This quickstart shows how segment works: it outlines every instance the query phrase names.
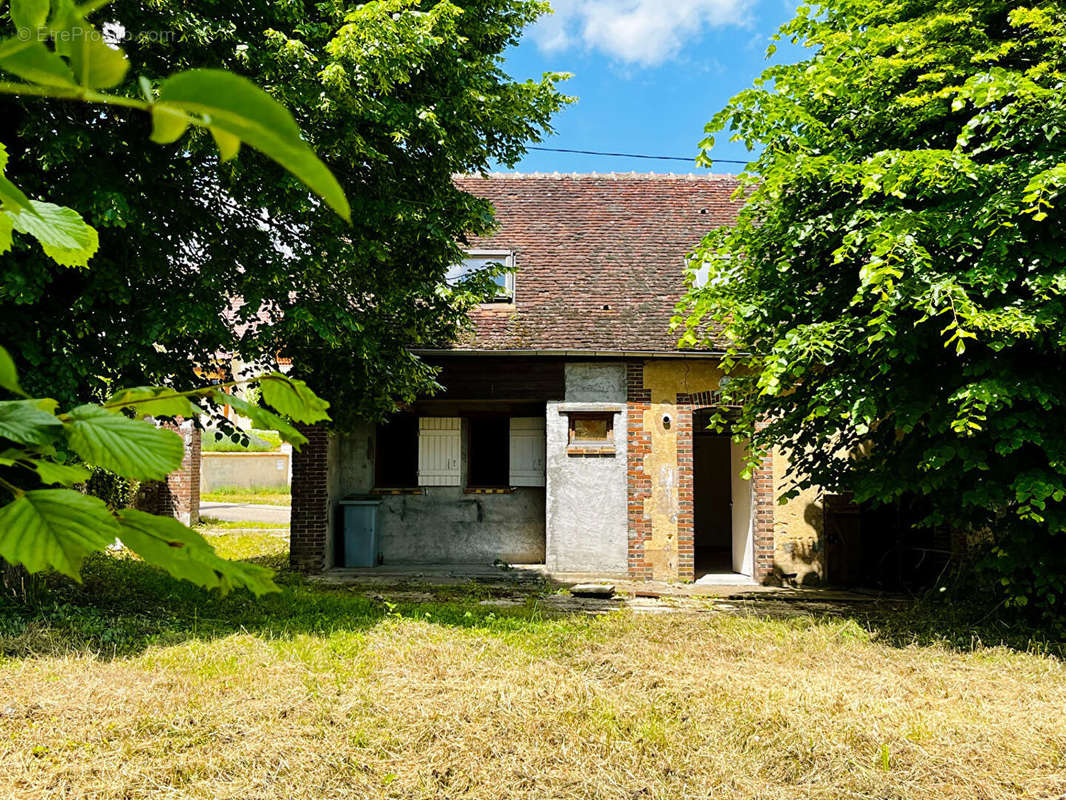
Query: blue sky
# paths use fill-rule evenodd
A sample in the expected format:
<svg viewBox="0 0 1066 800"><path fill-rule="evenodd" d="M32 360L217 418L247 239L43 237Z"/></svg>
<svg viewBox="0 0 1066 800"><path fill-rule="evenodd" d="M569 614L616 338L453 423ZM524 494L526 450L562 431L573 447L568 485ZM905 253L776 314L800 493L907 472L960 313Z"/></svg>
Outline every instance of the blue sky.
<svg viewBox="0 0 1066 800"><path fill-rule="evenodd" d="M528 30L521 44L507 53L507 71L515 78L537 77L545 71L573 72L574 77L563 85L563 90L579 99L555 118L556 135L540 144L547 147L694 157L706 122L737 92L748 87L768 63L764 54L772 34L789 18L798 2L791 0L551 0L556 13ZM657 172L707 172L691 163L532 152L516 167L519 171L599 172L622 171ZM723 159L748 159L744 146L719 139L713 155ZM789 47L774 58L795 61L802 51ZM740 164L717 164L712 172L738 172Z"/></svg>

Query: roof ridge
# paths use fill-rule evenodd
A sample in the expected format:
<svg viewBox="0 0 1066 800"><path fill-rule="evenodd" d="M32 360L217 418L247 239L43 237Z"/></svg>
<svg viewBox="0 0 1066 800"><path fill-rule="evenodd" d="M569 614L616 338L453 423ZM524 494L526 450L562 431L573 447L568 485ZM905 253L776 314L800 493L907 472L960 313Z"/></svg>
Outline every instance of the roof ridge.
<svg viewBox="0 0 1066 800"><path fill-rule="evenodd" d="M514 172L466 173L456 173L452 176L457 179L474 178L517 180L528 179L568 179L591 180L663 180L686 181L735 181L739 179L739 175L726 173L705 174L689 173L620 172L590 173L574 172L570 173L560 172Z"/></svg>

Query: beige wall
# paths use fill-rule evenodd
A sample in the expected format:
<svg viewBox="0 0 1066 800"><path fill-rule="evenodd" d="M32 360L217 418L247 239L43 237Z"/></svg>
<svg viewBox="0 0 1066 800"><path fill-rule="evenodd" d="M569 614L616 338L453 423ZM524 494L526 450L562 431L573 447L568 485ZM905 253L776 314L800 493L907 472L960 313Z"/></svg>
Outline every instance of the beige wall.
<svg viewBox="0 0 1066 800"><path fill-rule="evenodd" d="M795 574L798 583L814 582L824 577L823 505L822 490L814 488L803 491L800 495L784 504L775 503L774 514L775 566L779 572L786 575ZM779 495L789 487L786 478L788 464L788 453L784 449L774 448L774 491Z"/></svg>
<svg viewBox="0 0 1066 800"><path fill-rule="evenodd" d="M643 429L651 434L651 449L644 461L644 471L651 479L651 495L645 502L645 514L651 524L651 539L645 548L645 557L651 565L653 580L678 579L678 516L680 512L677 452L677 418L676 399L678 394L695 394L717 390L723 373L716 362L691 359L645 361L644 386L651 392L651 406L644 414ZM822 503L820 490L809 490L783 505L774 503L775 572L795 575L798 582L811 581L824 574L821 543L822 527ZM778 448L774 453L774 488L777 495L784 490L788 462L786 453ZM663 426L663 415L668 413L675 422L669 430Z"/></svg>
<svg viewBox="0 0 1066 800"><path fill-rule="evenodd" d="M644 415L643 428L651 437L650 452L644 459L644 473L651 478L651 495L645 502L645 515L651 525L650 541L645 545L645 558L651 567L653 580L675 580L679 577L678 516L680 512L677 450L678 428L676 397L680 393L695 393L717 389L722 372L716 363L702 360L680 359L646 361L644 367L644 385L651 393L651 405ZM674 422L668 430L664 425L663 417L667 413Z"/></svg>
<svg viewBox="0 0 1066 800"><path fill-rule="evenodd" d="M284 487L289 485L290 468L289 461L290 455L285 451L258 453L234 453L206 452L202 453L201 468L201 492L206 493L222 487L248 488L253 487Z"/></svg>

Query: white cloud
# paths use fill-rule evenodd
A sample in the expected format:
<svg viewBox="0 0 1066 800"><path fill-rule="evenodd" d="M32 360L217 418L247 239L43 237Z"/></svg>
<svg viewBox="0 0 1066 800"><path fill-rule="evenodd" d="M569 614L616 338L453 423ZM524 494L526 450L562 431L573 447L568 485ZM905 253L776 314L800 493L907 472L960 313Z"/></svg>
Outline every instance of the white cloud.
<svg viewBox="0 0 1066 800"><path fill-rule="evenodd" d="M622 62L644 66L654 66L676 55L687 40L699 37L708 28L745 25L748 20L748 12L756 0L551 0L555 14L545 17L532 28L531 35L541 49L547 52L556 52L577 46L598 50Z"/></svg>

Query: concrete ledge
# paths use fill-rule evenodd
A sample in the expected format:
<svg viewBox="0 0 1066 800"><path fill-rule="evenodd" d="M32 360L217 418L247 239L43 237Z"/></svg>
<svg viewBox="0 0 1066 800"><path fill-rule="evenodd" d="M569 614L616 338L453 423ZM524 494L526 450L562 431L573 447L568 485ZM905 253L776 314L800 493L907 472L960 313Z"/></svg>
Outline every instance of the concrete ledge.
<svg viewBox="0 0 1066 800"><path fill-rule="evenodd" d="M578 402L571 401L558 403L557 409L560 414L579 413L594 413L598 412L609 413L624 413L627 407L625 403L601 402Z"/></svg>

